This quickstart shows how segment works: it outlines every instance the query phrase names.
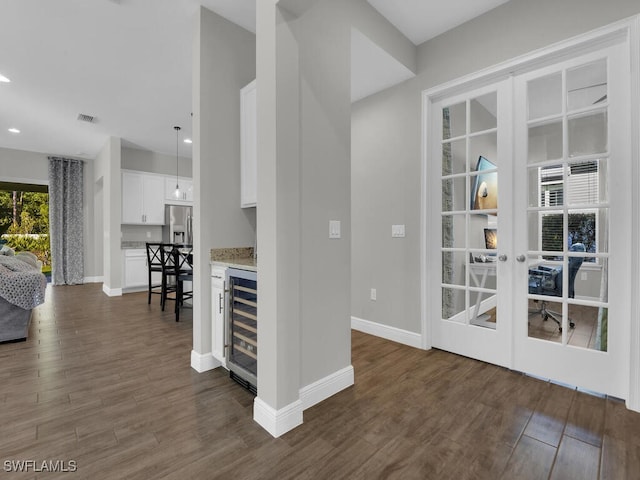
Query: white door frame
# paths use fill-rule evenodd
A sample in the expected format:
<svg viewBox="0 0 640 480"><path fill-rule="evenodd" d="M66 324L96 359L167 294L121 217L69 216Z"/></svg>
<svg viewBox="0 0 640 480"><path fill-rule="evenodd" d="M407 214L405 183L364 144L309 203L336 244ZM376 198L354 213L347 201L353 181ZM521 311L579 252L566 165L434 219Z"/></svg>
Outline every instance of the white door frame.
<svg viewBox="0 0 640 480"><path fill-rule="evenodd" d="M431 322L429 307L436 301L439 305L440 273L433 274L433 252L441 250L440 239L429 235L430 219L435 218L432 206L428 194L430 157L432 149L431 140L426 133L432 131L433 104L447 97L491 83L509 78L514 71L522 72L551 63L557 58L597 49L623 42L628 43L630 54L631 111L630 128L632 133L631 144L632 183L640 186L640 16L636 16L552 45L430 89L422 92L422 177L421 210L421 280L422 348L429 349L432 345ZM629 386L626 404L629 409L640 411L640 296L636 295L630 305L631 315L629 326L628 360L629 364ZM632 191L631 238L640 239L640 189ZM630 260L632 272L640 272L640 247L636 245ZM637 292L640 287L640 273L636 273L631 279L631 292Z"/></svg>

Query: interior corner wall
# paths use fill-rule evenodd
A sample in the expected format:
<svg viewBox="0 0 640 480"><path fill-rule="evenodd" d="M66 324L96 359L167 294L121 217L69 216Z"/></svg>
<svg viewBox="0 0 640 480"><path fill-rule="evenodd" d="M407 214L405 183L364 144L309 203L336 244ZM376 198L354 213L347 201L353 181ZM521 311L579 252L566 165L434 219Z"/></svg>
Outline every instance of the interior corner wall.
<svg viewBox="0 0 640 480"><path fill-rule="evenodd" d="M351 174L350 165L351 143L350 61L351 22L345 2L341 0L326 0L317 4L295 22L295 33L298 43L300 86L300 256L301 364L301 386L309 385L351 365L350 307L351 203ZM329 239L329 222L333 220L341 221L341 239Z"/></svg>
<svg viewBox="0 0 640 480"><path fill-rule="evenodd" d="M194 304L193 326L194 330L194 351L200 354L211 353L211 299L209 261L211 248L234 247L253 247L255 242L255 208L240 209L240 89L256 78L256 44L255 35L205 8L200 8L195 20L196 24L194 31L193 114L194 244L194 257L198 260L194 266L194 297L198 299Z"/></svg>
<svg viewBox="0 0 640 480"><path fill-rule="evenodd" d="M84 275L85 279L99 276L102 269L102 265L97 266L95 255L95 238L96 232L93 220L95 216L95 197L93 177L94 163L92 160L84 160L83 173L83 253Z"/></svg>
<svg viewBox="0 0 640 480"><path fill-rule="evenodd" d="M102 195L101 200L103 208L103 223L101 232L96 232L97 235L103 234L103 291L108 294L117 295L122 290L122 263L120 229L121 225L122 192L121 187L121 139L116 137L109 137L96 157L93 176L94 182L102 185Z"/></svg>
<svg viewBox="0 0 640 480"><path fill-rule="evenodd" d="M420 331L420 203L421 181L420 142L421 106L418 86L414 80L354 103L352 109L351 191L352 213L352 283L351 312L354 317L416 333ZM405 238L391 238L391 225L405 225ZM376 289L376 301L370 299L371 288Z"/></svg>
<svg viewBox="0 0 640 480"><path fill-rule="evenodd" d="M301 388L325 379L351 365L350 321L350 70L350 23L342 0L327 0L315 3L298 17L270 2L258 2L257 18L258 44L258 191L259 195L258 238L259 263L258 274L260 320L259 324L260 348L258 367L258 398L276 410L298 404ZM341 239L329 239L329 220L341 221Z"/></svg>
<svg viewBox="0 0 640 480"><path fill-rule="evenodd" d="M357 317L414 332L420 332L419 292L420 278L420 253L419 230L420 223L421 127L421 95L422 91L554 43L640 13L640 3L635 0L614 0L604 3L598 0L512 0L491 11L420 45L418 49L418 77L355 103L352 107L352 181L353 221L352 314ZM405 223L407 235L404 239L389 239L391 223ZM377 301L370 301L370 288L377 288ZM439 278L441 272L426 272Z"/></svg>

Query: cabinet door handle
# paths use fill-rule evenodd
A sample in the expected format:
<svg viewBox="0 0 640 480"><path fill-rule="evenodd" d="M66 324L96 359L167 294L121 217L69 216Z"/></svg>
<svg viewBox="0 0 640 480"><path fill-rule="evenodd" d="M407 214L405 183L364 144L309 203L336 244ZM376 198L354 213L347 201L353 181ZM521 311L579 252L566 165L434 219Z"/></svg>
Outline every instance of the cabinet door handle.
<svg viewBox="0 0 640 480"><path fill-rule="evenodd" d="M223 297L222 293L219 293L219 313L221 314L223 311Z"/></svg>

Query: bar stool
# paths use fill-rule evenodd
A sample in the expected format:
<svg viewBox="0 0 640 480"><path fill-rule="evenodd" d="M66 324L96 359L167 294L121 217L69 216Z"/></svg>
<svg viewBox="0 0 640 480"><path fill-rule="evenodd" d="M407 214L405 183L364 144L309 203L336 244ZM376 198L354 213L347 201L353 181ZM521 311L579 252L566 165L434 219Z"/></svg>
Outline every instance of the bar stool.
<svg viewBox="0 0 640 480"><path fill-rule="evenodd" d="M176 290L175 313L175 319L177 323L179 320L180 308L184 305L184 300L193 299L193 287L188 291L184 291L184 282L193 282L193 249L192 245L176 245L173 250L175 270L176 272Z"/></svg>
<svg viewBox="0 0 640 480"><path fill-rule="evenodd" d="M163 265L160 251L162 247L163 243L156 243L146 242L146 249L148 272L148 304L150 304L152 294L157 294L161 295L161 304L163 294L162 290L163 286L162 281L158 284L153 284L153 273L162 273L163 269Z"/></svg>
<svg viewBox="0 0 640 480"><path fill-rule="evenodd" d="M175 266L173 252L174 248L174 244L163 243L160 249L161 262L162 266L162 278L161 301L162 311L164 311L166 302L167 299L172 300L171 298L166 295L169 293L176 292L177 284L177 276Z"/></svg>

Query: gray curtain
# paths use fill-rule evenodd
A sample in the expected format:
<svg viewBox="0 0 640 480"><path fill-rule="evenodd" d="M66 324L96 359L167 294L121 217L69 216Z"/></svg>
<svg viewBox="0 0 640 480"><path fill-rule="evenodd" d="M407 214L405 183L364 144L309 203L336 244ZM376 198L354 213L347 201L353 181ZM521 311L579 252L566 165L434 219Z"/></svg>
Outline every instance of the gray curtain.
<svg viewBox="0 0 640 480"><path fill-rule="evenodd" d="M52 285L67 285L82 284L84 276L83 253L83 161L56 157L49 157L49 209L52 267Z"/></svg>

